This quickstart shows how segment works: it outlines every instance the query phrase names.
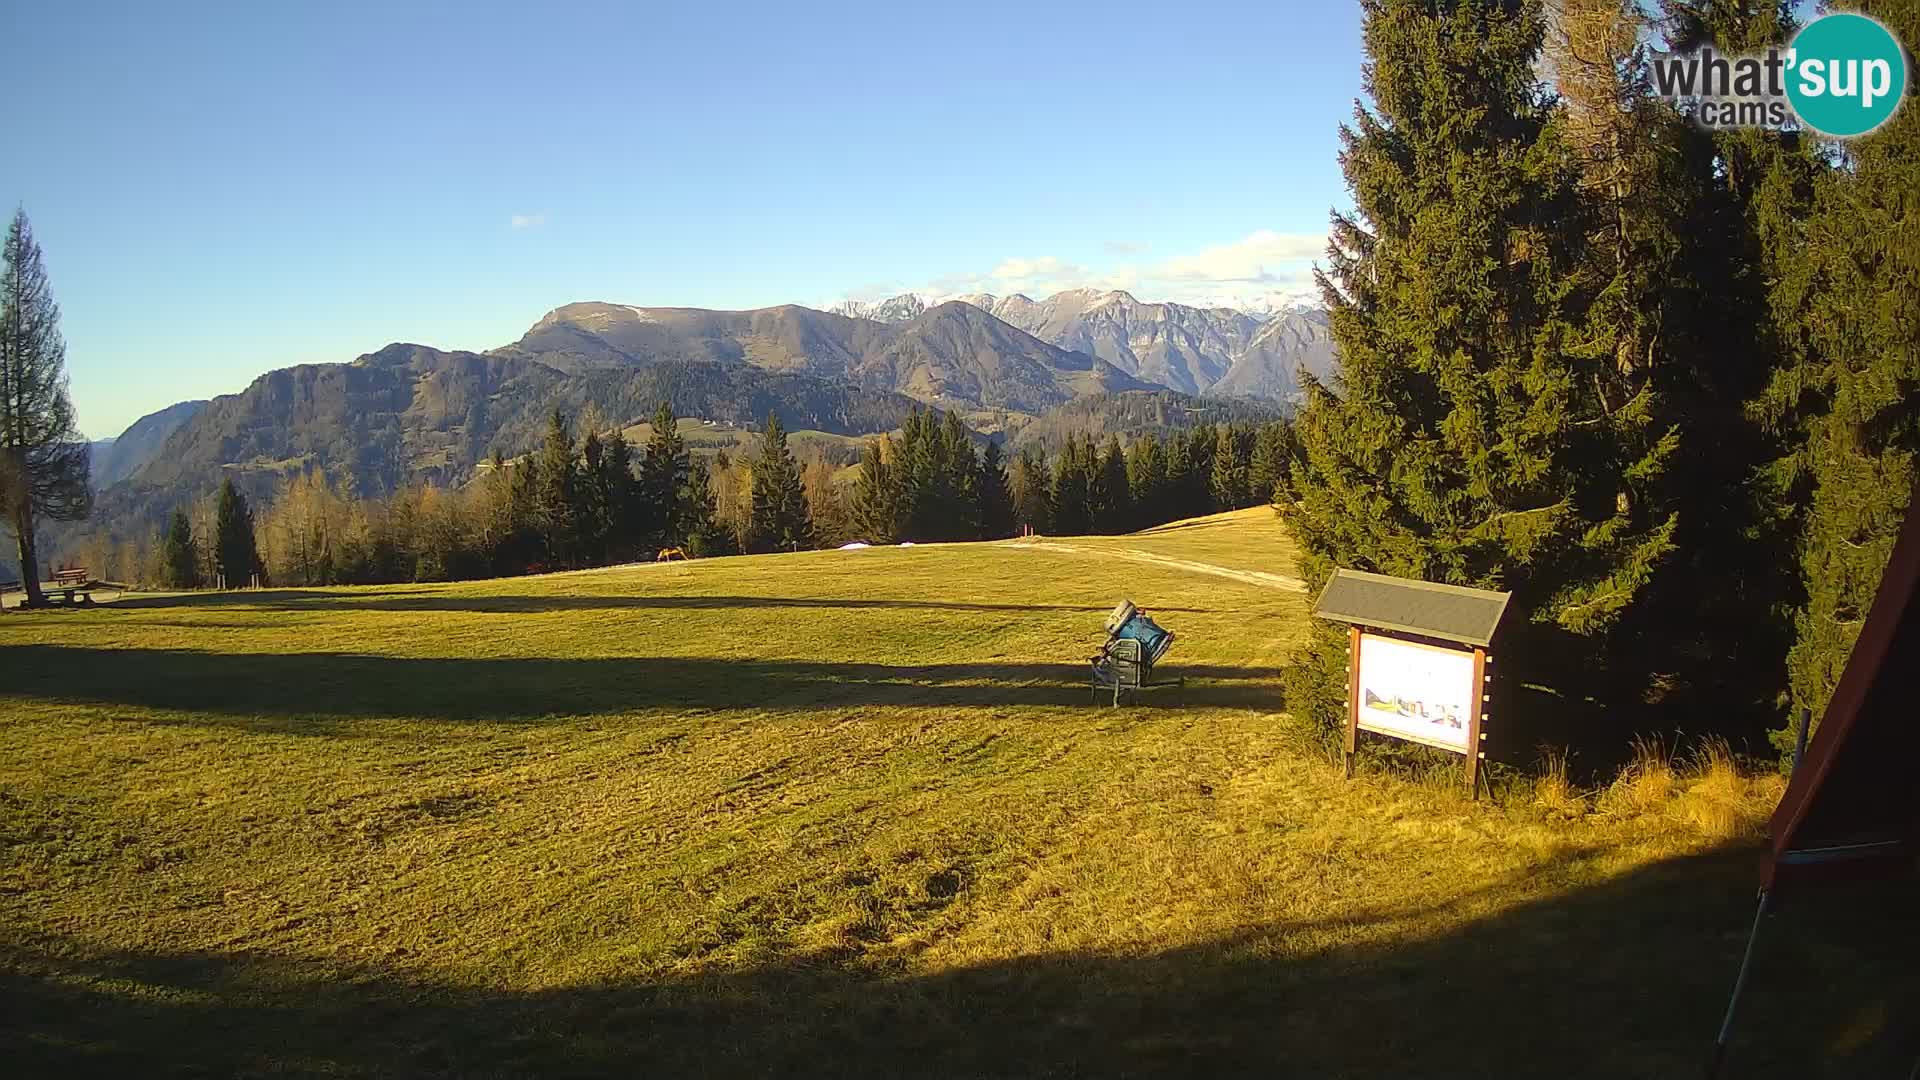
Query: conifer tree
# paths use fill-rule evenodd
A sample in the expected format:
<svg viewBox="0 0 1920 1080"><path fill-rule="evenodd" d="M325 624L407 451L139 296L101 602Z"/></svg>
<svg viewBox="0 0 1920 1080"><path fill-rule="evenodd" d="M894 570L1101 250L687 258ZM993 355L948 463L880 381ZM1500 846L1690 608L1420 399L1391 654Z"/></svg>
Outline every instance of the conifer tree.
<svg viewBox="0 0 1920 1080"><path fill-rule="evenodd" d="M1092 528L1091 505L1093 476L1091 443L1075 435L1070 435L1055 466L1050 503L1051 509L1050 532L1067 536L1088 534Z"/></svg>
<svg viewBox="0 0 1920 1080"><path fill-rule="evenodd" d="M1774 308L1795 314L1787 342L1788 360L1758 404L1763 415L1798 443L1797 452L1779 466L1782 477L1808 493L1801 558L1806 598L1797 615L1788 665L1793 706L1819 719L1858 636L1920 478L1920 319L1915 318L1920 279L1920 111L1907 100L1882 127L1844 145L1844 166L1816 177L1810 217L1774 288ZM1920 39L1920 2L1889 0L1849 6L1882 21L1910 50ZM1776 742L1790 746L1790 726L1776 735Z"/></svg>
<svg viewBox="0 0 1920 1080"><path fill-rule="evenodd" d="M596 485L606 503L606 554L612 560L626 560L643 553L641 549L646 518L639 480L635 475L631 448L622 433L616 430L606 442L601 458Z"/></svg>
<svg viewBox="0 0 1920 1080"><path fill-rule="evenodd" d="M942 479L940 490L947 502L939 537L948 540L975 540L980 538L981 518L978 479L979 463L967 430L957 413L947 412L940 432Z"/></svg>
<svg viewBox="0 0 1920 1080"><path fill-rule="evenodd" d="M1577 163L1551 124L1553 102L1536 78L1545 25L1537 0L1480 3L1383 0L1365 9L1365 82L1371 101L1342 132L1342 161L1358 215L1334 214L1327 272L1319 277L1342 367L1333 387L1307 379L1307 402L1295 425L1302 454L1289 476L1281 508L1302 548L1302 574L1316 587L1339 565L1428 580L1512 590L1509 630L1542 645L1549 627L1582 640L1582 658L1603 669L1605 634L1635 602L1669 553L1675 521L1644 497L1672 444L1643 438L1648 399L1613 396L1581 347L1583 234ZM1332 722L1346 687L1327 681L1344 666L1345 639L1319 626L1315 644L1291 671L1288 688L1296 708Z"/></svg>
<svg viewBox="0 0 1920 1080"><path fill-rule="evenodd" d="M797 550L812 547L814 542L810 513L803 492L799 468L789 448L786 433L777 416L770 412L759 452L752 469L752 508L749 526L749 550L756 553Z"/></svg>
<svg viewBox="0 0 1920 1080"><path fill-rule="evenodd" d="M1206 484L1206 475L1199 472L1193 453L1193 443L1190 431L1175 431L1168 437L1166 453L1166 478L1159 503L1159 520L1170 521L1192 515L1194 489Z"/></svg>
<svg viewBox="0 0 1920 1080"><path fill-rule="evenodd" d="M696 558L734 554L737 548L733 534L719 519L717 501L712 488L709 468L705 463L695 462L690 465L684 499L687 533L685 546L688 554Z"/></svg>
<svg viewBox="0 0 1920 1080"><path fill-rule="evenodd" d="M532 480L532 514L546 557L553 566L568 567L577 564L579 543L579 472L565 416L557 408L550 416L543 448L533 457Z"/></svg>
<svg viewBox="0 0 1920 1080"><path fill-rule="evenodd" d="M677 546L686 534L682 493L688 473L689 459L684 438L678 431L677 420L669 402L661 401L653 414L650 434L641 464L639 487L642 519L649 524L650 542L658 546Z"/></svg>
<svg viewBox="0 0 1920 1080"><path fill-rule="evenodd" d="M1216 429L1214 457L1209 481L1214 508L1218 510L1238 509L1249 504L1250 476L1250 448L1239 430L1223 425Z"/></svg>
<svg viewBox="0 0 1920 1080"><path fill-rule="evenodd" d="M1009 478L1017 525L1045 534L1052 529L1053 515L1051 494L1053 481L1048 464L1037 448L1027 447L1015 456Z"/></svg>
<svg viewBox="0 0 1920 1080"><path fill-rule="evenodd" d="M605 445L597 432L589 428L582 441L577 503L578 539L580 559L587 564L600 564L606 560L608 545L613 532L616 503L619 496L605 467Z"/></svg>
<svg viewBox="0 0 1920 1080"><path fill-rule="evenodd" d="M1190 431L1190 453L1193 469L1179 517L1202 516L1224 508L1215 506L1212 490L1212 476L1218 439L1216 425L1202 422Z"/></svg>
<svg viewBox="0 0 1920 1080"><path fill-rule="evenodd" d="M80 432L67 389L64 342L59 329L59 314L38 247L24 211L15 211L0 254L0 514L15 536L26 605L43 605L36 531L40 518L66 522L86 517L92 507L89 446Z"/></svg>
<svg viewBox="0 0 1920 1080"><path fill-rule="evenodd" d="M1098 484L1099 496L1095 524L1096 531L1107 534L1117 534L1131 531L1134 527L1134 510L1124 452L1117 436L1110 436L1106 450L1097 459Z"/></svg>
<svg viewBox="0 0 1920 1080"><path fill-rule="evenodd" d="M1001 539L1012 536L1015 531L1015 514L1008 473L1003 461L1001 448L998 442L989 441L982 452L976 485L980 518L980 535L987 540Z"/></svg>
<svg viewBox="0 0 1920 1080"><path fill-rule="evenodd" d="M1128 488L1134 511L1136 528L1160 524L1167 520L1163 504L1167 479L1167 465L1165 452L1157 435L1150 430L1133 444L1127 458Z"/></svg>
<svg viewBox="0 0 1920 1080"><path fill-rule="evenodd" d="M190 523L184 511L175 509L165 541L165 584L172 589L191 589L199 586L198 563Z"/></svg>
<svg viewBox="0 0 1920 1080"><path fill-rule="evenodd" d="M217 499L214 529L214 550L216 554L216 570L221 586L230 589L249 586L260 567L255 538L253 517L247 499L237 490L230 477L222 480Z"/></svg>
<svg viewBox="0 0 1920 1080"><path fill-rule="evenodd" d="M856 484L853 502L854 528L868 543L891 544L898 541L904 522L908 497L894 461L899 454L889 435L868 441L863 450L860 475Z"/></svg>
<svg viewBox="0 0 1920 1080"><path fill-rule="evenodd" d="M1254 504L1273 502L1276 488L1284 477L1288 467L1289 445L1288 428L1284 422L1270 422L1260 426L1256 434L1249 469L1250 499Z"/></svg>

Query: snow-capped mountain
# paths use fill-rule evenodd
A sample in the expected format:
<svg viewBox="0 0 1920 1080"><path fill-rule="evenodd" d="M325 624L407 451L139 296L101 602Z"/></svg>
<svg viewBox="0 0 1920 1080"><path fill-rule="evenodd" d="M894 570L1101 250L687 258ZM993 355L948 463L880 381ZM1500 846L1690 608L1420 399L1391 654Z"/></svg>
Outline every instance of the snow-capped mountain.
<svg viewBox="0 0 1920 1080"><path fill-rule="evenodd" d="M924 314L930 305L917 295L910 293L871 303L848 299L828 310L834 314L886 323L908 323Z"/></svg>
<svg viewBox="0 0 1920 1080"><path fill-rule="evenodd" d="M1271 298L1273 306L1262 311L1143 302L1123 290L1074 289L1037 301L1024 295L967 294L949 298L986 310L1006 323L1060 348L1091 354L1144 381L1192 394L1215 393L1291 402L1299 395L1297 368L1303 364L1317 376L1325 376L1335 364L1324 313L1278 293ZM908 321L927 306L917 295L909 294L843 312L884 323Z"/></svg>

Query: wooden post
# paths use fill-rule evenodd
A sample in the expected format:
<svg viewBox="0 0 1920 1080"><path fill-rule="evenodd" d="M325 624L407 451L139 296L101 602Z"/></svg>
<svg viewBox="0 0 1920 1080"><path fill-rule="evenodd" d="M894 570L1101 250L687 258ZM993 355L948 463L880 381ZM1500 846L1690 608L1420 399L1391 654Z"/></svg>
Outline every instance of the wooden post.
<svg viewBox="0 0 1920 1080"><path fill-rule="evenodd" d="M1351 780L1353 773L1353 757L1357 750L1357 738L1360 703L1360 655L1361 631L1358 626L1350 626L1350 643L1347 711L1344 750L1343 758L1346 778Z"/></svg>
<svg viewBox="0 0 1920 1080"><path fill-rule="evenodd" d="M1484 671L1488 659L1483 648L1477 647L1473 651L1473 684L1475 692L1471 705L1466 757L1466 778L1472 799L1478 800L1480 765L1485 756L1481 746L1485 736L1482 730L1482 723L1485 713L1484 706L1488 698L1488 677Z"/></svg>

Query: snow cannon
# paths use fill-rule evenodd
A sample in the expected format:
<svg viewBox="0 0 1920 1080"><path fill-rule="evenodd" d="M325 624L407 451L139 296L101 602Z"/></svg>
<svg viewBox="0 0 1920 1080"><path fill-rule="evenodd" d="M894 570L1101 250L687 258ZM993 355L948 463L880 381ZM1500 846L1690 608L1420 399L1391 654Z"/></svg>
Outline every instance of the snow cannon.
<svg viewBox="0 0 1920 1080"><path fill-rule="evenodd" d="M1130 639L1138 642L1148 666L1157 663L1173 643L1174 635L1153 621L1146 612L1139 609L1129 600L1124 600L1107 616L1106 627L1110 641L1117 639Z"/></svg>

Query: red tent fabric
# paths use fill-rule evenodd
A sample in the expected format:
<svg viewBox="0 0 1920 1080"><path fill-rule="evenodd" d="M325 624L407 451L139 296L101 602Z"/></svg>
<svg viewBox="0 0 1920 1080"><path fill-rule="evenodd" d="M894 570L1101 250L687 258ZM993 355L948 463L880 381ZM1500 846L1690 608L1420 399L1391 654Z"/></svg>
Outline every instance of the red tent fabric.
<svg viewBox="0 0 1920 1080"><path fill-rule="evenodd" d="M1762 874L1765 888L1833 878L1902 873L1912 869L1920 846L1920 785L1914 782L1915 763L1920 760L1920 493L1917 489L1872 606L1822 720L1771 821L1772 846Z"/></svg>

